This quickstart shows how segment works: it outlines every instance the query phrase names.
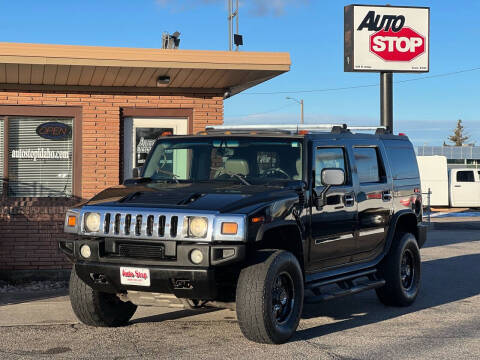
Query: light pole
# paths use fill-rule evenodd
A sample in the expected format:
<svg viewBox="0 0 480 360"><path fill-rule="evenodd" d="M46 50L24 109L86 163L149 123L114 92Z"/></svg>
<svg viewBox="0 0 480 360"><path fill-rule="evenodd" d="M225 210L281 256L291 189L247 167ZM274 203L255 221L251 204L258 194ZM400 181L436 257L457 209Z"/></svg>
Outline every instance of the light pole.
<svg viewBox="0 0 480 360"><path fill-rule="evenodd" d="M286 99L295 101L296 102L301 105L301 124L304 124L304 100L302 99L299 100L295 98L290 97L286 97Z"/></svg>

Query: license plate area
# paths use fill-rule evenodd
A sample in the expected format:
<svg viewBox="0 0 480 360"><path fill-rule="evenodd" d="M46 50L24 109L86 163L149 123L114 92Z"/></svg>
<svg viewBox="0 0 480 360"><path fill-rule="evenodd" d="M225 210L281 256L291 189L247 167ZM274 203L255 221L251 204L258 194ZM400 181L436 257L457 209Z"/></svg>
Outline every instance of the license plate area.
<svg viewBox="0 0 480 360"><path fill-rule="evenodd" d="M151 285L150 276L150 272L148 268L128 267L120 267L120 280L121 284L125 285L129 285L142 286L147 287Z"/></svg>

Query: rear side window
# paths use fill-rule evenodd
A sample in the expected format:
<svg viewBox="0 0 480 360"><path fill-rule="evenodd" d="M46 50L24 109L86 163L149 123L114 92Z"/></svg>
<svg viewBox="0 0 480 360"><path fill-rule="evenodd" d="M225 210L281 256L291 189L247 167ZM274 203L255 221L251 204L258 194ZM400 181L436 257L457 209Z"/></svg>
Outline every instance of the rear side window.
<svg viewBox="0 0 480 360"><path fill-rule="evenodd" d="M354 155L360 184L361 183L370 183L381 182L382 173L382 169L378 158L378 154L376 148L370 147L354 147Z"/></svg>
<svg viewBox="0 0 480 360"><path fill-rule="evenodd" d="M457 174L456 178L457 182L474 182L474 172L472 171L458 171Z"/></svg>
<svg viewBox="0 0 480 360"><path fill-rule="evenodd" d="M419 178L418 166L415 153L413 147L410 142L398 140L384 140L384 143L389 161L393 179L396 180L400 179Z"/></svg>

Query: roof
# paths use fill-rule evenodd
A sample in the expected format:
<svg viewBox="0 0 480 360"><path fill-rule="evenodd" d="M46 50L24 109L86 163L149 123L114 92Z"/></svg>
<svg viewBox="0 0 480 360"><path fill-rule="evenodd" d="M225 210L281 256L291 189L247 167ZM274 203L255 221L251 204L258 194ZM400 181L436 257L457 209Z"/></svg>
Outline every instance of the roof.
<svg viewBox="0 0 480 360"><path fill-rule="evenodd" d="M232 95L286 72L290 69L290 58L289 53L185 50L107 47L13 43L0 42L0 84L58 86L69 87L73 86L90 87L113 87L138 89L143 88L157 88L157 77L162 76L170 76L170 84L161 87L173 89L200 89L212 91L230 91Z"/></svg>

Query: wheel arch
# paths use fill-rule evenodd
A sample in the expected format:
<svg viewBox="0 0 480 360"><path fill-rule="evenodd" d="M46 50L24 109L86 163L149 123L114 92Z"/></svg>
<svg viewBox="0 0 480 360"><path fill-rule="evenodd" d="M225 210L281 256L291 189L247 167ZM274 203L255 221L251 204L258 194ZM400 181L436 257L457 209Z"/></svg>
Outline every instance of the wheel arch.
<svg viewBox="0 0 480 360"><path fill-rule="evenodd" d="M388 252L392 245L394 239L397 232L407 232L412 233L415 237L420 248L418 232L418 223L417 216L412 211L406 210L394 215L391 221L387 237L387 247L386 252Z"/></svg>
<svg viewBox="0 0 480 360"><path fill-rule="evenodd" d="M295 222L284 222L268 224L258 233L255 246L256 249L276 249L289 251L297 257L303 272L304 270L304 253L302 233L298 226Z"/></svg>

